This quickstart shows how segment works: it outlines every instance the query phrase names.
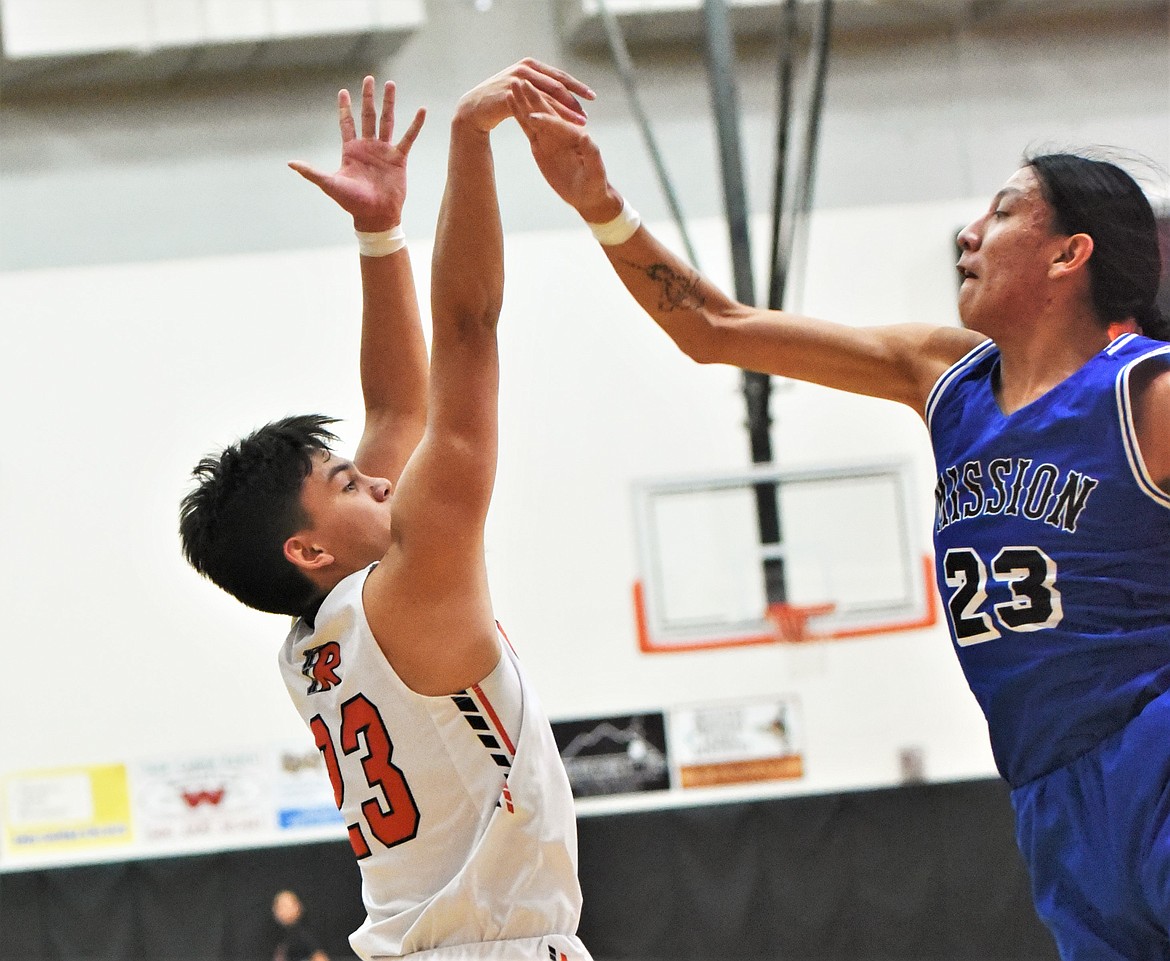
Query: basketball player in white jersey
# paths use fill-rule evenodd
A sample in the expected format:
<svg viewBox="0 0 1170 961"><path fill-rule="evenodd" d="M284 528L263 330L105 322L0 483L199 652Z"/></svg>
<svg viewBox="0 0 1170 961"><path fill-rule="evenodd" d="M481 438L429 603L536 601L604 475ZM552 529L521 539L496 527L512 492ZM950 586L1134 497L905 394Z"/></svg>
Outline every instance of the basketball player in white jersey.
<svg viewBox="0 0 1170 961"><path fill-rule="evenodd" d="M525 59L463 96L452 120L448 176L432 257L432 355L428 365L401 222L407 155L424 119L421 110L397 145L392 142L394 86L386 84L379 123L372 77L363 81L359 134L346 90L339 95L343 163L335 174L291 164L353 216L362 255L363 323L360 370L367 417L353 461L331 452L330 418L310 414L270 423L195 468L198 485L183 502L181 529L185 554L196 569L248 605L297 618L278 658L288 689L322 753L361 873L367 919L350 941L361 958L588 960L576 933L580 910L574 808L549 723L493 615L485 568L484 527L496 470L498 366L496 330L503 297L503 247L490 144L491 129L511 114L506 98L511 83L527 84L546 107L572 123L585 122L577 97L592 97L588 88L559 70ZM312 384L313 359L306 357L305 382Z"/></svg>

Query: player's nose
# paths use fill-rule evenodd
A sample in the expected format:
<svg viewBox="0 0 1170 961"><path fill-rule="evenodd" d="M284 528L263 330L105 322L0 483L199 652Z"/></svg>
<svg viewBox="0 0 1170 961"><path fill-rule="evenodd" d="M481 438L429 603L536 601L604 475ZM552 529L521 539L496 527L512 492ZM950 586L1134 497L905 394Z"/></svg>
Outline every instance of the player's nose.
<svg viewBox="0 0 1170 961"><path fill-rule="evenodd" d="M961 230L957 236L956 240L961 250L966 251L972 251L978 249L980 242L980 238L978 230L979 221L973 221Z"/></svg>

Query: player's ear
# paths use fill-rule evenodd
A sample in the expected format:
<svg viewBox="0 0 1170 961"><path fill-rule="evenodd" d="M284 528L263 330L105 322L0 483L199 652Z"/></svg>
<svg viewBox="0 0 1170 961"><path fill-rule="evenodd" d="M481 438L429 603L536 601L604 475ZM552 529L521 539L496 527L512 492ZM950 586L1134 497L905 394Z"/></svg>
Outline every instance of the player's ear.
<svg viewBox="0 0 1170 961"><path fill-rule="evenodd" d="M333 563L335 557L301 534L290 536L284 543L283 548L284 557L301 570L308 572L321 569Z"/></svg>
<svg viewBox="0 0 1170 961"><path fill-rule="evenodd" d="M1094 242L1091 236L1085 233L1076 233L1065 238L1050 269L1050 276L1063 276L1080 270L1087 265L1094 249Z"/></svg>

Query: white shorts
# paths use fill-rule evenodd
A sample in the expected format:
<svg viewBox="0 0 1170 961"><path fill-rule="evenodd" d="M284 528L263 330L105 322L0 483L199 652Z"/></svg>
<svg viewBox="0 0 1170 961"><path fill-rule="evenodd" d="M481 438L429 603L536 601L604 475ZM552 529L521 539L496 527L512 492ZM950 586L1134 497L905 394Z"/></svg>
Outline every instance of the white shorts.
<svg viewBox="0 0 1170 961"><path fill-rule="evenodd" d="M592 961L591 957L581 941L576 936L549 935L541 937L472 943L434 948L401 956L373 955L370 961L399 961L404 958L413 961Z"/></svg>

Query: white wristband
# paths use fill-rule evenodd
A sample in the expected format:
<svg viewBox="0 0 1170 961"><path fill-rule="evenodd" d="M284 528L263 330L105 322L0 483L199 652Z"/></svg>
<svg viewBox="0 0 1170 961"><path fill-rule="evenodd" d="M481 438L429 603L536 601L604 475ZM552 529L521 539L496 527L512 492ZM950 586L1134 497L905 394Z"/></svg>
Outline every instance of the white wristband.
<svg viewBox="0 0 1170 961"><path fill-rule="evenodd" d="M601 224L589 223L589 228L599 243L604 246L614 246L622 244L629 240L638 229L641 223L640 215L623 198L623 205L619 214L610 221Z"/></svg>
<svg viewBox="0 0 1170 961"><path fill-rule="evenodd" d="M405 234L400 224L388 230L377 232L364 232L355 230L360 254L369 257L382 257L396 252L404 247L406 243Z"/></svg>

